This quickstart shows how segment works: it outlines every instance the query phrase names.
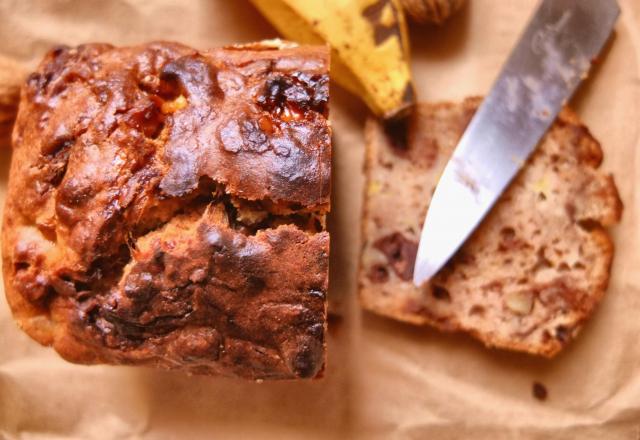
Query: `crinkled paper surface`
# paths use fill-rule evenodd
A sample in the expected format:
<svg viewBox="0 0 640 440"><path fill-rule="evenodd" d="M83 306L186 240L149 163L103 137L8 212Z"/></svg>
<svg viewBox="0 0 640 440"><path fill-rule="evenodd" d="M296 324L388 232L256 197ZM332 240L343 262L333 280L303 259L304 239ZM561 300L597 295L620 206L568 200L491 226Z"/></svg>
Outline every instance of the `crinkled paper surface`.
<svg viewBox="0 0 640 440"><path fill-rule="evenodd" d="M388 438L401 439L640 439L640 250L640 193L634 190L640 178L640 71L640 3L636 0L619 0L623 11L614 36L590 77L571 103L605 149L604 170L614 172L625 207L622 223L614 229L616 252L610 289L598 311L575 342L555 360L537 359L524 355L488 350L464 335L444 335L430 329L413 327L360 312L357 305L355 276L359 246L359 226L362 186L364 105L334 86L332 93L332 117L334 129L334 204L330 224L332 235L331 288L332 308L339 317L330 320L329 363L324 380L314 382L261 384L128 367L79 366L66 363L50 349L39 346L19 330L11 318L4 295L0 295L0 439L209 439ZM52 44L97 41L128 44L160 39L180 41L201 48L273 37L275 33L245 0L155 0L67 1L0 0L0 56L16 59L32 67ZM537 1L469 0L470 4L442 28L413 26L411 34L417 92L421 100L455 100L487 92ZM10 151L0 151L0 197L4 198ZM544 383L549 397L543 402L532 397L532 382Z"/></svg>

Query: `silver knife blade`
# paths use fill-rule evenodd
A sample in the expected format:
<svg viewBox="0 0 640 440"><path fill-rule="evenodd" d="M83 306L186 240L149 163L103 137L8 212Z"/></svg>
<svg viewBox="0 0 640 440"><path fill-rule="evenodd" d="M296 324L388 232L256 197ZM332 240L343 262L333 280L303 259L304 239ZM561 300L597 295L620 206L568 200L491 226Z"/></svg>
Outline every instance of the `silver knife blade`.
<svg viewBox="0 0 640 440"><path fill-rule="evenodd" d="M609 37L620 11L615 0L543 0L508 59L490 92L481 105L460 140L440 179L432 198L423 227L415 263L413 281L418 286L433 276L453 255L478 225L520 169L554 120L560 110L586 76L592 61L600 51Z"/></svg>

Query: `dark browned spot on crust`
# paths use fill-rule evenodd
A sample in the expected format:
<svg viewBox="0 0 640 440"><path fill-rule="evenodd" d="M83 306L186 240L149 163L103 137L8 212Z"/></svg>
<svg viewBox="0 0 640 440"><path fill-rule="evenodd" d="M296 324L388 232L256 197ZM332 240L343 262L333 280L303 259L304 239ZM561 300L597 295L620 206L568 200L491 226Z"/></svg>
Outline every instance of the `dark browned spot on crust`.
<svg viewBox="0 0 640 440"><path fill-rule="evenodd" d="M167 94L166 98L172 98L176 97L178 93L186 95L190 104L197 104L210 102L224 97L224 93L218 84L216 76L217 71L204 57L197 55L187 55L165 64L160 73L160 81L165 83L165 87L160 86Z"/></svg>
<svg viewBox="0 0 640 440"><path fill-rule="evenodd" d="M161 113L160 108L154 101L148 101L142 105L131 110L125 118L125 122L133 128L143 133L148 138L155 139L159 136L164 126L164 115Z"/></svg>
<svg viewBox="0 0 640 440"><path fill-rule="evenodd" d="M302 73L295 73L290 75L279 74L273 77L266 82L264 88L261 93L257 96L256 100L266 111L274 113L277 116L284 116L287 111L292 113L301 112L314 111L326 116L328 111L329 87L329 79L327 74L310 75Z"/></svg>
<svg viewBox="0 0 640 440"><path fill-rule="evenodd" d="M14 264L14 271L17 272L27 270L31 266L30 263L29 263L25 261L16 261Z"/></svg>
<svg viewBox="0 0 640 440"><path fill-rule="evenodd" d="M406 239L403 234L397 232L376 240L374 247L384 253L389 264L400 278L406 281L411 280L413 273L418 244L413 241Z"/></svg>
<svg viewBox="0 0 640 440"><path fill-rule="evenodd" d="M544 401L546 400L548 396L548 392L546 387L541 383L536 381L534 381L532 387L532 394L537 400Z"/></svg>

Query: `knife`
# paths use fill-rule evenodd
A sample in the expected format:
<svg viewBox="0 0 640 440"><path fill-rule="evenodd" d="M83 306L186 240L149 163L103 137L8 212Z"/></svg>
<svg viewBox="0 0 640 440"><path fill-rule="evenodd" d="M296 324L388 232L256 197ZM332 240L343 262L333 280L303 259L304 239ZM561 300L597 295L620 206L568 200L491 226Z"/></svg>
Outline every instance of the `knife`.
<svg viewBox="0 0 640 440"><path fill-rule="evenodd" d="M422 230L414 268L413 283L419 286L432 277L454 254L478 225L533 151L563 106L586 76L592 61L598 54L609 37L620 12L616 0L543 0L540 4L489 93L473 117L445 168L433 195Z"/></svg>

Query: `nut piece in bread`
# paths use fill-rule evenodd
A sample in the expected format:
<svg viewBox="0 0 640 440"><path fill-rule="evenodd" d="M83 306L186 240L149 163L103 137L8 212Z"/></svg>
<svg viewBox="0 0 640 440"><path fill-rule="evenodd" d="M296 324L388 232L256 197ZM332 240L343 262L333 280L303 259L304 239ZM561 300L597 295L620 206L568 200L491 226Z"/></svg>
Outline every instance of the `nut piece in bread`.
<svg viewBox="0 0 640 440"><path fill-rule="evenodd" d="M55 349L71 362L146 365L189 372L257 379L289 379L319 377L324 366L329 239L324 220L330 204L331 142L328 121L328 51L323 47L276 47L272 44L199 51L174 43L156 43L118 49L108 44L87 44L76 48L58 47L48 54L24 86L13 138L14 148L2 235L4 281L8 301L19 325L36 340Z"/></svg>
<svg viewBox="0 0 640 440"><path fill-rule="evenodd" d="M578 332L604 295L608 283L614 247L605 228L620 221L622 207L613 178L598 169L603 158L600 145L569 109L563 110L532 156L480 226L450 262L423 289L412 285L413 268L419 236L431 196L446 163L481 100L475 97L461 103L421 104L416 107L409 123L409 140L405 147L387 136L379 123L371 118L366 127L367 149L366 169L367 179L363 225L363 248L359 275L360 299L364 308L389 317L416 324L428 324L445 331L466 331L487 345L551 357L558 353Z"/></svg>

